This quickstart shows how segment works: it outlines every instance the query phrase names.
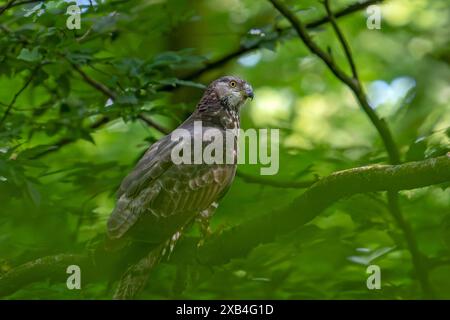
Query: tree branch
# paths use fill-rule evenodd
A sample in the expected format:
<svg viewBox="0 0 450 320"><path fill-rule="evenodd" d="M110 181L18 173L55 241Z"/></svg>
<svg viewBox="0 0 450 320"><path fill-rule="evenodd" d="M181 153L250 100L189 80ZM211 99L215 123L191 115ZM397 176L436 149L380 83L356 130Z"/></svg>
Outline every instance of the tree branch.
<svg viewBox="0 0 450 320"><path fill-rule="evenodd" d="M19 90L13 97L13 98L5 111L0 121L0 124L3 124L4 120L5 121L9 114L11 110L17 99L22 93L29 85L33 79L39 67L35 67L35 69L33 70L28 78L23 85Z"/></svg>
<svg viewBox="0 0 450 320"><path fill-rule="evenodd" d="M0 15L4 13L7 9L11 8L14 4L14 2L17 0L11 0L9 1L4 5L0 7Z"/></svg>
<svg viewBox="0 0 450 320"><path fill-rule="evenodd" d="M45 0L26 0L20 1L14 0L10 0L6 5L0 6L0 15L4 13L7 10L14 7L22 5L27 4L44 1Z"/></svg>
<svg viewBox="0 0 450 320"><path fill-rule="evenodd" d="M50 145L48 149L38 153L33 156L32 159L35 160L46 155L54 152L59 150L60 149L64 146L74 142L77 139L64 137L59 140L55 143L51 145ZM109 122L110 121L109 117L104 116L99 119L93 123L89 126L92 129L96 129Z"/></svg>
<svg viewBox="0 0 450 320"><path fill-rule="evenodd" d="M102 93L113 101L115 101L117 97L116 93L105 85L95 80L88 75L77 65L71 62L69 62L76 72L80 74L84 81L98 91ZM76 141L76 138L70 138L64 137L59 140L53 144L48 149L41 152L35 155L32 159L37 159L44 156L56 151L60 149L64 146ZM154 128L166 135L169 131L165 128L151 119L148 118L141 114L137 116L142 120L149 126ZM96 129L107 123L111 120L108 116L103 116L97 120L97 121L90 125L90 129Z"/></svg>
<svg viewBox="0 0 450 320"><path fill-rule="evenodd" d="M230 61L240 56L261 48L266 41L262 40L262 41L255 43L250 46L242 46L218 59L209 63L205 64L205 66L183 77L183 80L191 80L195 79L199 77L211 69L215 69L224 65ZM385 0L367 0L369 1L359 2L355 3L345 8L334 13L334 17L338 18L346 16L364 9L373 4L382 2ZM313 29L330 22L330 18L327 15L323 17L307 23L305 25L307 29ZM278 40L282 38L283 34L287 31L292 29L292 27L288 27L282 30L275 39L268 40L270 41Z"/></svg>
<svg viewBox="0 0 450 320"><path fill-rule="evenodd" d="M192 80L197 78L209 71L220 67L227 63L233 59L252 51L261 48L264 41L253 44L252 46L246 47L242 46L237 49L214 61L207 63L201 68L181 78L183 80ZM383 2L385 0L367 0L369 1L355 3L342 10L335 12L334 17L338 18L346 16L365 8L375 3ZM76 139L67 138L63 138L53 144L55 148L50 148L34 157L37 158L47 155L58 150L62 147L76 141ZM330 21L328 15L305 24L307 28L315 28L324 24ZM91 130L97 128L111 120L107 116L98 120L99 121L90 126ZM91 80L85 80L98 90L100 90L107 95L106 96L110 97L109 90L106 91L95 83L91 83ZM166 91L170 91L176 88L172 86L165 86L159 90ZM286 31L293 28L289 27L283 31ZM277 37L280 39L281 35ZM140 117L143 121L147 122ZM97 125L98 122L101 125ZM157 129L155 126L151 126ZM162 131L160 132L164 133L166 132Z"/></svg>
<svg viewBox="0 0 450 320"><path fill-rule="evenodd" d="M351 50L343 34L340 29L332 12L329 4L329 0L324 0L324 5L330 21L333 28L342 46L349 64L352 72L353 78L360 83L357 71L352 55Z"/></svg>
<svg viewBox="0 0 450 320"><path fill-rule="evenodd" d="M333 60L329 54L321 49L312 39L308 33L305 27L298 17L288 9L286 5L279 0L269 0L273 5L291 24L298 35L311 52L319 57L328 67L332 73L352 90L360 105L375 127L381 137L390 158L390 162L395 164L400 162L400 157L397 148L390 131L385 122L379 118L375 112L370 106L359 82L353 79L343 72L341 68L335 64Z"/></svg>
<svg viewBox="0 0 450 320"><path fill-rule="evenodd" d="M150 127L152 127L156 129L162 133L168 135L170 132L171 131L158 123L142 114L140 114L139 113L138 118L142 120Z"/></svg>
<svg viewBox="0 0 450 320"><path fill-rule="evenodd" d="M67 278L66 270L68 266L75 264L80 266L84 266L88 260L87 256L83 255L69 254L58 255L45 257L32 261L26 263L14 269L0 277L0 296L5 296L13 293L25 286L31 283L42 281L44 279L50 278L57 281L63 281L64 278Z"/></svg>
<svg viewBox="0 0 450 320"><path fill-rule="evenodd" d="M396 164L400 163L400 155L391 133L385 121L379 118L375 111L371 108L369 104L361 83L358 78L355 65L348 44L333 17L327 0L325 3L329 18L345 52L353 74L353 79L346 75L334 62L330 55L321 49L314 42L305 29L297 16L290 11L285 5L278 0L269 0L280 13L285 16L297 32L300 38L310 50L314 54L321 58L333 73L339 79L351 89L356 97L362 109L366 113L378 132L383 141L391 163ZM431 298L433 295L430 283L429 283L427 270L424 266L423 258L418 248L418 245L411 227L402 215L398 200L398 192L394 189L388 190L388 198L389 210L392 215L403 232L406 240L408 249L412 256L413 266L418 276L425 297Z"/></svg>
<svg viewBox="0 0 450 320"><path fill-rule="evenodd" d="M115 93L110 89L108 87L97 81L88 76L79 66L74 63L70 62L70 63L74 70L75 70L80 74L84 81L94 88L95 89L102 93L109 98L114 101L117 97Z"/></svg>
<svg viewBox="0 0 450 320"><path fill-rule="evenodd" d="M241 171L236 171L236 175L244 181L251 184L256 184L265 185L278 188L292 188L296 189L307 188L314 184L318 179L313 180L297 181L283 181L255 176L245 173Z"/></svg>
<svg viewBox="0 0 450 320"><path fill-rule="evenodd" d="M424 293L425 298L434 298L434 294L428 277L428 270L426 264L426 257L420 252L417 241L411 226L408 222L404 217L401 211L399 203L398 194L397 190L391 190L387 192L389 210L398 226L400 227L403 232L407 245L408 249L411 254L412 263L416 272L418 279Z"/></svg>
<svg viewBox="0 0 450 320"><path fill-rule="evenodd" d="M343 198L357 194L391 190L405 190L419 188L431 185L450 182L450 153L445 156L397 165L373 165L345 170L334 173L321 179L309 188L292 202L289 206L251 219L235 227L222 232L219 236L213 238L198 249L198 259L209 265L216 265L226 263L233 258L243 257L255 247L261 244L274 241L276 237L293 231L310 221L335 202ZM189 254L182 252L184 256Z"/></svg>
<svg viewBox="0 0 450 320"><path fill-rule="evenodd" d="M214 236L201 247L197 248L198 239L186 238L175 248L173 260L182 259L186 257L211 265L218 265L226 263L233 258L243 257L254 248L261 244L272 242L279 236L294 231L311 220L336 201L356 194L389 190L404 190L424 187L443 183L450 182L450 153L445 156L397 165L373 165L345 170L334 173L317 181L287 207L255 217L237 226L224 231L218 235ZM28 284L50 278L59 280L61 275L70 264L83 264L89 274L99 276L103 275L108 268L101 259L95 259L95 265L87 256L64 254L56 256L42 258L17 267L0 277L0 296L5 296L13 293ZM114 260L110 252L107 264ZM94 280L94 276L89 277Z"/></svg>
<svg viewBox="0 0 450 320"><path fill-rule="evenodd" d="M390 212L397 224L403 232L407 245L409 252L410 250L413 265L422 288L425 297L429 298L433 298L433 291L428 278L428 272L425 266L424 256L422 254L419 250L417 241L411 226L403 215L399 203L399 196L397 191L391 190L387 192L388 202L388 207ZM339 27L334 17L329 4L329 0L324 0L324 5L332 26L344 51L352 72L353 78L358 84L358 85L361 90L361 95L365 98L363 103L367 104L367 97L363 91L363 87L358 76L356 67L350 47ZM395 146L396 152L395 154L387 150L390 156L391 163L398 163L400 160L398 156L398 148Z"/></svg>

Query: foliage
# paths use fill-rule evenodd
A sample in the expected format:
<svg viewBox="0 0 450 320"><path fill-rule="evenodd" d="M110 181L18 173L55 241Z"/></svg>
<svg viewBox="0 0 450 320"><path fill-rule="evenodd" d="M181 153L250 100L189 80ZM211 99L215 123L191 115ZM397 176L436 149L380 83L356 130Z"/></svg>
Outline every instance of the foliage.
<svg viewBox="0 0 450 320"><path fill-rule="evenodd" d="M303 181L325 176L336 171L369 164L390 162L382 140L346 86L334 76L322 61L310 53L290 26L268 1L202 0L77 1L82 9L80 30L68 30L66 25L68 1L34 1L0 8L0 275L27 261L54 254L88 251L93 239L100 239L105 233L105 222L114 206L114 194L120 182L148 146L162 136L162 131L174 128L192 112L205 84L221 75L234 74L246 79L255 88L255 99L242 110L242 128L281 128L280 173L270 179L278 181ZM160 299L174 298L373 299L417 299L423 296L403 232L392 216L383 193L365 193L340 200L306 225L255 248L247 255L213 266L182 257L189 241L176 248L173 259L165 260L156 267L141 298ZM379 6L383 9L382 29L367 30L365 9L336 19L350 46L371 107L387 122L404 161L415 161L445 155L450 149L450 80L449 8L445 0L391 0ZM427 272L436 298L450 298L450 197L445 185L400 192L400 207L427 262ZM281 188L262 182L255 184L239 175L214 216L211 227L217 232L286 206L304 191L299 188ZM111 298L107 281L84 281L82 290L67 290L65 282L49 282L43 279L5 297L10 299L27 298ZM350 74L346 58L331 26L325 23L308 29L313 40L332 56L334 62ZM320 1L285 2L302 21L313 22L327 15ZM382 272L382 290L367 290L365 270L370 263L380 265ZM238 171L255 177L260 170L257 165L241 165ZM332 1L333 12L348 7L353 1ZM196 237L199 232L195 226L187 236Z"/></svg>

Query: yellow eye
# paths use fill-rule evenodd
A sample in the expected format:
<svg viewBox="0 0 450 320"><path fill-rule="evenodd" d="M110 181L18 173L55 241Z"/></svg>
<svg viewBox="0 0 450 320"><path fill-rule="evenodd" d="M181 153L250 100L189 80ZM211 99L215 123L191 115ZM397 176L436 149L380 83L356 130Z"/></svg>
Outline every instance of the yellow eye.
<svg viewBox="0 0 450 320"><path fill-rule="evenodd" d="M237 84L236 81L232 81L234 80L230 81L229 85L231 85L229 86L233 88L236 87Z"/></svg>

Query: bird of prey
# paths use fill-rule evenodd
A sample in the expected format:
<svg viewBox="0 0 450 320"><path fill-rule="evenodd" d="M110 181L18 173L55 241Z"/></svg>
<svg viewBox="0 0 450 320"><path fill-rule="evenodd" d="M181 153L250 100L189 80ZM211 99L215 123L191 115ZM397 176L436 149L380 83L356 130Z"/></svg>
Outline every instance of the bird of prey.
<svg viewBox="0 0 450 320"><path fill-rule="evenodd" d="M208 220L217 206L217 202L222 198L229 188L235 176L237 161L236 157L237 149L236 136L232 145L234 157L231 163L226 162L209 164L203 163L185 163L175 164L172 158L172 151L180 141L168 134L150 147L134 168L123 181L118 191L116 206L109 219L107 225L108 237L112 240L118 240L128 238L153 244L162 248L172 243L178 239L183 228L194 220L199 220L204 229L208 230ZM177 128L188 131L192 139L196 139L194 132L194 124L200 122L203 132L209 129L219 130L225 138L227 130L238 130L240 120L239 115L241 107L248 98L253 98L253 89L247 82L239 78L231 76L226 76L213 81L207 88L191 116ZM144 263L150 264L154 263L155 255L149 255ZM207 145L209 141L202 141L203 148ZM228 150L224 150L224 156Z"/></svg>

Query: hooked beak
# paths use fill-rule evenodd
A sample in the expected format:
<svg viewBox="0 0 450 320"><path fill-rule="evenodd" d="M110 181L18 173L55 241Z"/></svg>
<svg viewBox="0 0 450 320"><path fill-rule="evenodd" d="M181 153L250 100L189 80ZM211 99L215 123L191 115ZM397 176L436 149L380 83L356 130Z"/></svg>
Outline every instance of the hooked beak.
<svg viewBox="0 0 450 320"><path fill-rule="evenodd" d="M249 84L245 84L244 91L246 98L250 98L252 101L254 97L253 89Z"/></svg>

